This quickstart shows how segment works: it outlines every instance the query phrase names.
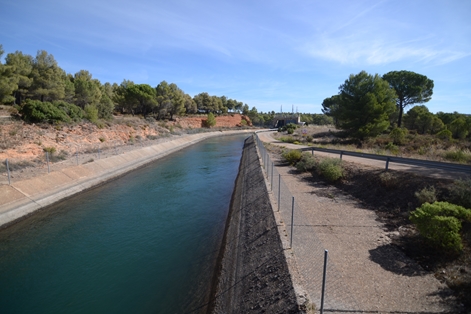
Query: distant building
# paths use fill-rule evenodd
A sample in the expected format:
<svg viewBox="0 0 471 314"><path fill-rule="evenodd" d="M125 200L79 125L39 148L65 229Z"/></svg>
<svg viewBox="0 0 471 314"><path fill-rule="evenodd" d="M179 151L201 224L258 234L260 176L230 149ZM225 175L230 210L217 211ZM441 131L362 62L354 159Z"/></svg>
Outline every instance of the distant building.
<svg viewBox="0 0 471 314"><path fill-rule="evenodd" d="M279 128L284 126L290 123L296 124L300 124L300 125L304 124L304 123L300 121L300 115L296 114L284 113L280 113L282 114L276 114L274 118L274 128Z"/></svg>

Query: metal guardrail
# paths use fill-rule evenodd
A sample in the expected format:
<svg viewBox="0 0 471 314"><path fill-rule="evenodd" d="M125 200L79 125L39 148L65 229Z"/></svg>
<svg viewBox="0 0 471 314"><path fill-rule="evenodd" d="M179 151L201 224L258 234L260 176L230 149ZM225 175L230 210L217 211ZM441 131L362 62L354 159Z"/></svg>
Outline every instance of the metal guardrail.
<svg viewBox="0 0 471 314"><path fill-rule="evenodd" d="M385 161L385 169L387 170L391 162L400 164L404 164L423 167L430 168L434 168L446 170L450 170L462 172L466 174L471 175L471 166L449 163L432 161L416 159L400 157L390 156L384 156L372 154L353 152L349 151L312 147L307 148L302 148L301 151L310 151L313 153L316 151L335 154L339 154L341 160L343 155L377 160Z"/></svg>

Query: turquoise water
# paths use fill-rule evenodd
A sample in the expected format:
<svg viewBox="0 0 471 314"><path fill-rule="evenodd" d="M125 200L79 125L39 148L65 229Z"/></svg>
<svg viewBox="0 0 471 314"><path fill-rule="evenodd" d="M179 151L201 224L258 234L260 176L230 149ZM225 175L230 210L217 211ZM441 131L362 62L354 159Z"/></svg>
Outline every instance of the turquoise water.
<svg viewBox="0 0 471 314"><path fill-rule="evenodd" d="M180 313L204 311L215 262L222 237L230 200L238 168L245 136L231 136L211 139L174 154L107 184L55 205L32 216L0 232L0 313Z"/></svg>

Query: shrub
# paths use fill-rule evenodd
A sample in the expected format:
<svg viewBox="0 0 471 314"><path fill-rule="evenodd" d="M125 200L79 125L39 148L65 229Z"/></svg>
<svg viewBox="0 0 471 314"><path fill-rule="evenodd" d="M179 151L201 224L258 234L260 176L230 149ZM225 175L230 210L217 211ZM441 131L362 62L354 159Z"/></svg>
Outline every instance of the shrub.
<svg viewBox="0 0 471 314"><path fill-rule="evenodd" d="M396 176L392 173L389 171L385 171L387 172L383 172L379 175L380 183L381 185L388 189L395 189L399 187L400 182Z"/></svg>
<svg viewBox="0 0 471 314"><path fill-rule="evenodd" d="M454 181L453 186L452 184L449 191L450 193L450 200L455 204L462 206L466 208L471 208L471 179L464 179L462 180L458 180Z"/></svg>
<svg viewBox="0 0 471 314"><path fill-rule="evenodd" d="M444 157L447 160L453 161L461 163L465 163L471 161L471 153L469 150L465 150L459 149L460 150L449 151L445 152Z"/></svg>
<svg viewBox="0 0 471 314"><path fill-rule="evenodd" d="M440 139L445 140L451 141L452 137L452 132L450 130L446 129L444 129L436 134L436 137Z"/></svg>
<svg viewBox="0 0 471 314"><path fill-rule="evenodd" d="M436 202L432 204L426 202L419 208L412 212L409 218L417 227L421 235L425 237L431 244L438 248L457 253L462 250L462 244L460 232L461 228L461 223L464 221L471 222L471 210L465 209L464 207L448 203L449 202Z"/></svg>
<svg viewBox="0 0 471 314"><path fill-rule="evenodd" d="M386 145L386 147L385 148L389 150L391 154L396 155L400 154L399 153L399 147L394 144L390 142Z"/></svg>
<svg viewBox="0 0 471 314"><path fill-rule="evenodd" d="M210 128L216 125L216 120L214 114L210 112L207 117L207 119L203 121L204 126Z"/></svg>
<svg viewBox="0 0 471 314"><path fill-rule="evenodd" d="M317 163L316 158L309 153L305 152L306 153L303 153L300 160L296 165L297 170L303 172L312 171L316 169Z"/></svg>
<svg viewBox="0 0 471 314"><path fill-rule="evenodd" d="M84 112L79 106L65 102L66 101L57 101L53 103L57 108L61 109L64 113L68 115L71 120L75 122L78 122L82 120L84 116Z"/></svg>
<svg viewBox="0 0 471 314"><path fill-rule="evenodd" d="M403 144L407 134L408 134L408 130L405 128L398 128L396 127L391 131L389 135L390 137L393 141L393 143L398 145Z"/></svg>
<svg viewBox="0 0 471 314"><path fill-rule="evenodd" d="M331 182L337 181L339 179L343 176L343 170L341 166L341 161L340 159L330 158L325 158L318 164L317 168L320 175L321 175L326 179Z"/></svg>
<svg viewBox="0 0 471 314"><path fill-rule="evenodd" d="M301 160L301 155L302 155L301 151L297 150L290 150L288 151L283 153L282 156L290 165L294 165Z"/></svg>
<svg viewBox="0 0 471 314"><path fill-rule="evenodd" d="M296 140L291 136L282 136L281 138L280 136L280 141L288 143L294 143Z"/></svg>
<svg viewBox="0 0 471 314"><path fill-rule="evenodd" d="M84 109L85 113L85 118L89 120L90 122L95 123L98 121L98 109L96 106L92 105L86 105Z"/></svg>
<svg viewBox="0 0 471 314"><path fill-rule="evenodd" d="M50 154L54 154L56 152L56 148L54 147L44 147L43 150L44 152L48 152Z"/></svg>
<svg viewBox="0 0 471 314"><path fill-rule="evenodd" d="M427 203L433 203L437 201L436 189L432 186L428 187L426 187L419 191L415 192L415 195L418 200L420 204Z"/></svg>
<svg viewBox="0 0 471 314"><path fill-rule="evenodd" d="M48 102L42 102L38 100L27 100L20 110L22 117L25 121L36 123L45 122L51 123L58 122L64 122L68 123L71 122L71 118L62 110L56 106L52 103Z"/></svg>

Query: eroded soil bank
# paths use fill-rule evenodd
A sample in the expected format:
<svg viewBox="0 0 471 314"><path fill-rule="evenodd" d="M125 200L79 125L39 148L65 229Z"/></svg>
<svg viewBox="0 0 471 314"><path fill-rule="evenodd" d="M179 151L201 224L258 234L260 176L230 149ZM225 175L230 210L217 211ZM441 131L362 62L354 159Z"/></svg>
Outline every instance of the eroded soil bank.
<svg viewBox="0 0 471 314"><path fill-rule="evenodd" d="M253 136L246 140L226 225L226 230L221 250L220 263L217 271L218 275L214 290L211 309L212 313L304 313L298 306L291 278L285 258L282 245L258 157Z"/></svg>

